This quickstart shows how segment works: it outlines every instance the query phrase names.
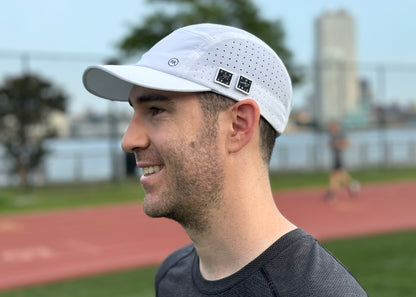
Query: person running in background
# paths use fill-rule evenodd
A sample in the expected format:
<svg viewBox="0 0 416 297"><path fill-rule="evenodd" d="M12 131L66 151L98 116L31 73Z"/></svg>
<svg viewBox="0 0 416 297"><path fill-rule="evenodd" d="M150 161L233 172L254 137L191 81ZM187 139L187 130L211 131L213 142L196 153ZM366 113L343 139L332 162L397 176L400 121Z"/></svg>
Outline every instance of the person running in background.
<svg viewBox="0 0 416 297"><path fill-rule="evenodd" d="M345 134L342 130L338 122L333 121L329 124L330 146L333 157L333 163L329 178L329 184L328 189L325 196L325 201L333 201L335 198L337 190L343 188L347 188L349 192L350 196L355 196L358 192L360 186L358 182L351 177L349 173L345 170L344 166L343 157L343 151L347 149L350 144Z"/></svg>

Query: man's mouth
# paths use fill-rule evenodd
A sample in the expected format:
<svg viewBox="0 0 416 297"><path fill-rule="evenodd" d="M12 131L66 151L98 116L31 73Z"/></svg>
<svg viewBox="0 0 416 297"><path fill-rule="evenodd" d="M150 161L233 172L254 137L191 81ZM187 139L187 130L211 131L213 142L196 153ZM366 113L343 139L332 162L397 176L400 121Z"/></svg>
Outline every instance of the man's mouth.
<svg viewBox="0 0 416 297"><path fill-rule="evenodd" d="M152 174L154 174L162 170L163 166L159 165L155 166L144 167L142 168L143 174L144 176L148 176Z"/></svg>

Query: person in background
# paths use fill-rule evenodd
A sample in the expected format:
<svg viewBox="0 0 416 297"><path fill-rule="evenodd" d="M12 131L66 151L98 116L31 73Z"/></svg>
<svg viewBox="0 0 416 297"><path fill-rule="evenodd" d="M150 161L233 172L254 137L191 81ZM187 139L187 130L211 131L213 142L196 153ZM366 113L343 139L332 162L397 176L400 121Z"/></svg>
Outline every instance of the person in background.
<svg viewBox="0 0 416 297"><path fill-rule="evenodd" d="M325 200L329 202L333 202L336 198L336 194L339 189L346 188L351 196L356 196L360 188L358 181L354 180L346 170L344 166L344 162L343 155L344 151L348 148L350 144L345 134L340 125L337 121L331 121L329 124L328 130L330 138L329 144L330 146L333 159L332 168L329 177L329 182L328 189L325 196Z"/></svg>
<svg viewBox="0 0 416 297"><path fill-rule="evenodd" d="M174 252L160 265L155 280L155 289L157 297L192 296L233 296L248 297L283 296L287 297L316 296L367 296L363 288L341 263L318 243L314 238L285 218L276 206L270 184L268 168L276 137L283 132L288 120L292 103L292 91L290 78L283 63L275 52L261 40L248 32L232 27L213 24L197 24L178 29L164 38L143 55L136 65L105 65L88 67L84 73L83 82L88 91L103 98L128 101L135 112L122 140L122 149L135 154L136 164L143 172L140 181L145 191L143 211L151 217L167 217L180 223L193 242Z"/></svg>

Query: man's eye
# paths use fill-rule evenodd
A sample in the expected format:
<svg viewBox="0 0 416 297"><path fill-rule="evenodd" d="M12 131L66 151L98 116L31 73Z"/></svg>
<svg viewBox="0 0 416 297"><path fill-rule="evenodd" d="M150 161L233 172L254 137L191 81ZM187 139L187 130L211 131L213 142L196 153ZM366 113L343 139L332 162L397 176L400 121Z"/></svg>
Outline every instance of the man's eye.
<svg viewBox="0 0 416 297"><path fill-rule="evenodd" d="M164 110L160 108L156 107L150 107L149 109L152 116L158 115L159 114L163 112L164 112Z"/></svg>

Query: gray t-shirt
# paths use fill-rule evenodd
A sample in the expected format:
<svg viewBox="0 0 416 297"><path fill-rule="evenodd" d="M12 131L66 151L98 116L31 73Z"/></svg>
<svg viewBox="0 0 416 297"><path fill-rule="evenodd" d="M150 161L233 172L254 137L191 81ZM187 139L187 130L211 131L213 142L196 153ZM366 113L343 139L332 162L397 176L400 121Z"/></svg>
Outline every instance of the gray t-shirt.
<svg viewBox="0 0 416 297"><path fill-rule="evenodd" d="M155 281L156 297L163 297L167 296L172 297L179 296L183 297L214 296L229 297L233 296L266 297L292 297L331 296L336 297L351 296L368 296L364 290L357 281L339 261L326 250L311 236L300 229L296 229L283 236L258 257L235 274L217 281L206 281L199 272L199 259L193 244L178 250L169 256L162 264L157 273Z"/></svg>

